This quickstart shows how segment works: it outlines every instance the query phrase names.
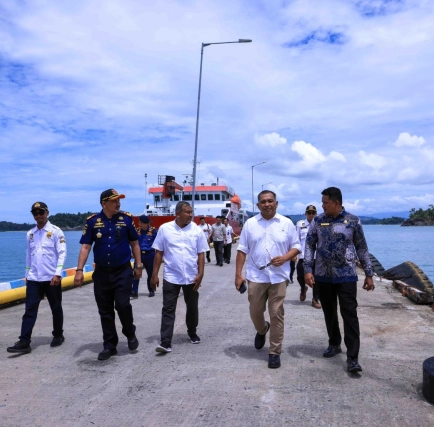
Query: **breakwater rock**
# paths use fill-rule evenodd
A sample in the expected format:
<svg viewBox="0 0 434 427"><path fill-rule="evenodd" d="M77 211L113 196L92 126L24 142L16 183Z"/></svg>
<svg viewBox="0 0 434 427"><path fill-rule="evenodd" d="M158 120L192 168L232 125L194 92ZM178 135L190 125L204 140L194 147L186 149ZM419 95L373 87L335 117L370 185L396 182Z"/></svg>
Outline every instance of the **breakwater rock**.
<svg viewBox="0 0 434 427"><path fill-rule="evenodd" d="M408 219L401 224L401 226L434 226L434 221L432 220L427 219L419 217L414 218Z"/></svg>

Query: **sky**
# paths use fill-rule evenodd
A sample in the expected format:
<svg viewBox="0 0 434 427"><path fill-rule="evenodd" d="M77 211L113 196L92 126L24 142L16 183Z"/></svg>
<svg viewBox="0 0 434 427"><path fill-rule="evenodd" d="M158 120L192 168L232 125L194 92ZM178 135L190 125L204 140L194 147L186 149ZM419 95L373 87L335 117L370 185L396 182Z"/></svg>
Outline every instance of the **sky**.
<svg viewBox="0 0 434 427"><path fill-rule="evenodd" d="M357 215L374 215L381 212L405 212L434 204L434 25L434 2L430 0L77 0L71 1L11 0L0 4L0 189L2 221L31 222L30 207L36 201L47 202L51 214L100 211L99 194L110 187L126 195L121 208L135 214L143 212L145 201L145 173L148 187L157 183L159 175L173 175L180 184L186 174L191 174L194 150L201 44L253 39L252 43L211 45L204 48L198 146L197 183L224 182L233 187L247 210L252 209L252 169L255 196L263 187L277 192L280 214L302 214L308 204L315 204L321 212L321 191L330 185L342 188L344 208Z"/></svg>

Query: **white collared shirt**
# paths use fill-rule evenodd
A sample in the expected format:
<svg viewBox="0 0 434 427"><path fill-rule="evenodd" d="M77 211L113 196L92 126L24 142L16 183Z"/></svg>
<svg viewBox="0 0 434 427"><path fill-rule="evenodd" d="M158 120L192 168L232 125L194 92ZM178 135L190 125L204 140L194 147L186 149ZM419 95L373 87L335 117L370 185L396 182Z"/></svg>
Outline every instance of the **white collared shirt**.
<svg viewBox="0 0 434 427"><path fill-rule="evenodd" d="M301 252L298 257L300 259L304 259L304 255L306 240L307 235L309 230L312 223L313 222L309 223L307 219L302 219L304 220L300 220L296 223L296 227L300 242L301 246Z"/></svg>
<svg viewBox="0 0 434 427"><path fill-rule="evenodd" d="M277 284L289 279L290 275L290 263L286 262L281 267L276 267L271 265L260 271L260 267L265 266L270 262L273 257L285 255L289 250L295 248L301 251L301 247L296 229L294 225L290 219L276 213L272 219L266 220L259 214L247 220L243 227L239 241L238 250L248 254L246 265L246 278L250 281L261 283L266 283Z"/></svg>
<svg viewBox="0 0 434 427"><path fill-rule="evenodd" d="M182 228L177 225L175 220L162 225L159 229L155 240L152 246L155 249L163 252L164 263L163 278L171 283L182 285L191 284L198 273L198 254L208 251L209 247L203 231L193 222Z"/></svg>
<svg viewBox="0 0 434 427"><path fill-rule="evenodd" d="M228 224L229 225L225 226L226 230L226 243L228 244L232 243L232 236L233 230L232 226Z"/></svg>
<svg viewBox="0 0 434 427"><path fill-rule="evenodd" d="M27 241L26 260L26 279L34 281L51 281L54 275L61 276L64 266L67 254L66 245L66 240L61 229L48 221L41 230L37 226L28 231L26 237Z"/></svg>
<svg viewBox="0 0 434 427"><path fill-rule="evenodd" d="M202 231L205 236L205 237L207 240L211 231L211 226L209 224L205 223L206 224L199 224L198 226Z"/></svg>

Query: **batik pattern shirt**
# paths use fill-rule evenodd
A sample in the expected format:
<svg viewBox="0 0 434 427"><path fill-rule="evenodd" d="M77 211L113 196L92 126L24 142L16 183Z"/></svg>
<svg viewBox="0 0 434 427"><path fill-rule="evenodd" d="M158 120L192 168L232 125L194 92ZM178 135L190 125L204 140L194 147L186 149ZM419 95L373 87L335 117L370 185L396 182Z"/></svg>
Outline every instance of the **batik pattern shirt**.
<svg viewBox="0 0 434 427"><path fill-rule="evenodd" d="M338 216L334 218L323 213L314 218L307 236L304 255L304 269L305 273L312 273L312 268L316 249L315 280L320 282L339 283L357 281L358 279L356 268L356 257L360 260L361 264L366 276L372 276L372 268L367 245L360 219L356 216L343 210Z"/></svg>

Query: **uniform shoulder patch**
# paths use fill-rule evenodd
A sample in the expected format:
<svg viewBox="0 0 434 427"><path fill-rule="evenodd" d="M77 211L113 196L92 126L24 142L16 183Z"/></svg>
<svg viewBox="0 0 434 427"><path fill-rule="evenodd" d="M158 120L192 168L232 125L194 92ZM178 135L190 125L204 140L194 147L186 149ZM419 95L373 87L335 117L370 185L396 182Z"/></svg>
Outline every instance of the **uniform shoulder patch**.
<svg viewBox="0 0 434 427"><path fill-rule="evenodd" d="M132 217L132 214L128 212L124 211L121 211L121 213L130 217Z"/></svg>
<svg viewBox="0 0 434 427"><path fill-rule="evenodd" d="M93 214L86 218L86 220L89 220L97 215L95 212L94 214Z"/></svg>

